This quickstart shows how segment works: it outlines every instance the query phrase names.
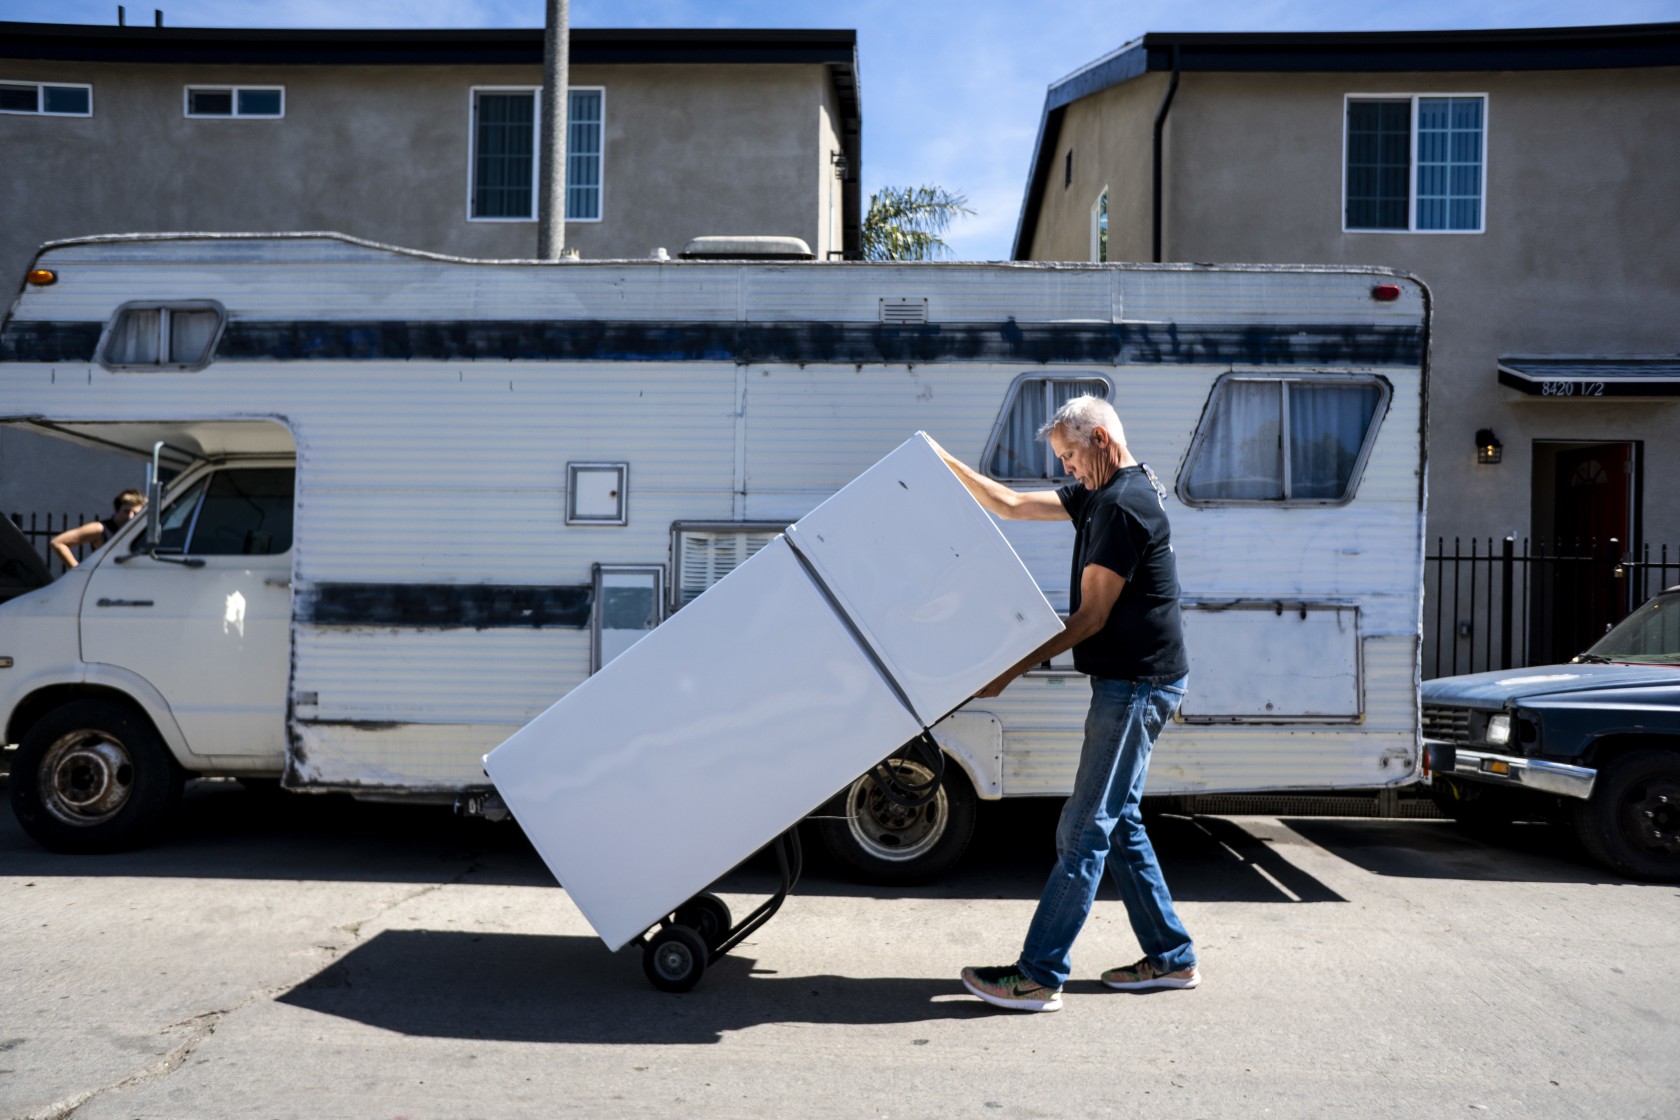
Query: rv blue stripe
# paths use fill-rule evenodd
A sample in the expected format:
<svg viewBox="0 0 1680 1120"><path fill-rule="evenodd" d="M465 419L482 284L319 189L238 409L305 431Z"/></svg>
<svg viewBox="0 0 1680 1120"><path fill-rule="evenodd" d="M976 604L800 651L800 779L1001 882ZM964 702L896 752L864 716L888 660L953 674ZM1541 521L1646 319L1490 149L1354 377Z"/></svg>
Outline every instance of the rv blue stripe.
<svg viewBox="0 0 1680 1120"><path fill-rule="evenodd" d="M19 362L92 362L104 326L103 322L73 321L11 321L0 332L0 361Z"/></svg>
<svg viewBox="0 0 1680 1120"><path fill-rule="evenodd" d="M466 585L354 583L322 583L309 585L299 596L294 612L298 622L327 626L420 629L583 628L589 625L592 607L592 586Z"/></svg>
<svg viewBox="0 0 1680 1120"><path fill-rule="evenodd" d="M657 323L634 321L257 321L234 319L228 323L218 348L217 361L525 360L535 361L891 364L986 361L1032 364L1188 364L1417 366L1422 361L1423 331L1418 323L1388 326L1303 323L1213 325L953 323L908 326L826 322L713 322Z"/></svg>

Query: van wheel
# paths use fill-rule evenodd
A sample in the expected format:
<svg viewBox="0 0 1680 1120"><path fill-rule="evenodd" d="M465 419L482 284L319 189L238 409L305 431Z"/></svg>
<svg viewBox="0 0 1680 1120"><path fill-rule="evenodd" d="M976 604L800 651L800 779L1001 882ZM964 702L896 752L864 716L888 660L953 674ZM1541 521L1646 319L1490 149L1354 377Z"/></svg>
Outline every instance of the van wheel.
<svg viewBox="0 0 1680 1120"><path fill-rule="evenodd" d="M1680 753L1663 750L1642 750L1620 757L1600 769L1591 798L1574 806L1574 825L1584 847L1594 859L1630 878L1665 881L1680 880Z"/></svg>
<svg viewBox="0 0 1680 1120"><path fill-rule="evenodd" d="M185 776L150 723L131 707L106 700L84 698L51 710L23 735L15 758L9 785L13 810L24 830L42 846L58 852L110 852L135 848L151 841L180 796Z"/></svg>
<svg viewBox="0 0 1680 1120"><path fill-rule="evenodd" d="M825 807L816 823L826 849L844 871L861 881L886 884L903 884L926 881L948 870L961 857L971 838L975 827L977 796L960 766L947 764L940 788L929 804L912 809L898 805L883 794L872 776L865 774ZM902 762L911 784L931 780L932 772L919 761Z"/></svg>

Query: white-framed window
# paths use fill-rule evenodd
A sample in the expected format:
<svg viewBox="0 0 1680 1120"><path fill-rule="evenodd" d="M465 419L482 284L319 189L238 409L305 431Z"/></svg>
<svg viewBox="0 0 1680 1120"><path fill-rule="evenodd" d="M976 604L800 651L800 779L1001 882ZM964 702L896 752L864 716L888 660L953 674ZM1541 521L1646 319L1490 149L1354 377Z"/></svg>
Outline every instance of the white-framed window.
<svg viewBox="0 0 1680 1120"><path fill-rule="evenodd" d="M1279 376L1226 374L1215 383L1180 474L1179 496L1189 505L1242 503L1342 505L1352 499L1390 398L1390 386L1379 377L1334 374Z"/></svg>
<svg viewBox="0 0 1680 1120"><path fill-rule="evenodd" d="M222 304L212 300L159 302L134 301L120 305L107 326L98 348L99 361L105 368L115 371L194 371L208 364L227 318Z"/></svg>
<svg viewBox="0 0 1680 1120"><path fill-rule="evenodd" d="M672 524L672 546L673 568L671 610L676 610L690 602L782 533L787 522L679 522Z"/></svg>
<svg viewBox="0 0 1680 1120"><path fill-rule="evenodd" d="M1106 263L1108 259L1109 213L1109 188L1105 185L1099 194L1091 210L1090 230L1091 260L1097 263Z"/></svg>
<svg viewBox="0 0 1680 1120"><path fill-rule="evenodd" d="M284 117L285 86L211 86L187 85L183 91L183 112L185 117L217 119L238 118L277 119Z"/></svg>
<svg viewBox="0 0 1680 1120"><path fill-rule="evenodd" d="M627 499L629 464L625 462L575 462L567 464L567 496L565 524L570 525L600 525L623 526L628 524Z"/></svg>
<svg viewBox="0 0 1680 1120"><path fill-rule="evenodd" d="M51 83L5 80L0 82L0 113L60 116L92 116L92 85L84 83Z"/></svg>
<svg viewBox="0 0 1680 1120"><path fill-rule="evenodd" d="M479 221L535 221L540 168L540 88L483 86L470 89L468 220ZM576 87L569 89L567 138L566 221L601 221L603 211L604 87Z"/></svg>
<svg viewBox="0 0 1680 1120"><path fill-rule="evenodd" d="M1077 396L1090 395L1113 401L1112 382L1105 375L1085 373L1050 376L1039 374L1022 375L1012 383L982 457L985 472L998 480L1019 481L1063 480L1068 477L1047 439L1039 439L1037 432L1063 404Z"/></svg>
<svg viewBox="0 0 1680 1120"><path fill-rule="evenodd" d="M662 565L612 565L594 564L593 569L593 608L591 622L591 673L598 671L654 629L661 622L664 603L664 569Z"/></svg>
<svg viewBox="0 0 1680 1120"><path fill-rule="evenodd" d="M1478 233L1484 231L1487 134L1487 96L1483 94L1349 95L1345 97L1344 126L1343 231Z"/></svg>

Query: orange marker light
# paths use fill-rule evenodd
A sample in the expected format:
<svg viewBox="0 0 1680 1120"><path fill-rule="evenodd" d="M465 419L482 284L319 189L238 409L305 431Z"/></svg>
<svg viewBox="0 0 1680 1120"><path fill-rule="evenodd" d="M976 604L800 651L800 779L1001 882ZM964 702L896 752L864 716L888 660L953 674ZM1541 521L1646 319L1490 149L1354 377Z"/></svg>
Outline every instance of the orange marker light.
<svg viewBox="0 0 1680 1120"><path fill-rule="evenodd" d="M54 284L58 279L56 271L38 268L29 270L25 277L28 284L39 286L46 286Z"/></svg>

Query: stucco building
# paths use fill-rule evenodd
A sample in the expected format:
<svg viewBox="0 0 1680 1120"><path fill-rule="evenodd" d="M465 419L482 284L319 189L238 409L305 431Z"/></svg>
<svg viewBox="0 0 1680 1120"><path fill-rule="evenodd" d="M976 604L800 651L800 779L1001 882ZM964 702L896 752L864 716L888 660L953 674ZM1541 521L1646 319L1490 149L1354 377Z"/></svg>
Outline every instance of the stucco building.
<svg viewBox="0 0 1680 1120"><path fill-rule="evenodd" d="M10 301L36 248L51 239L126 232L330 230L406 247L476 258L535 257L542 29L414 31L231 30L0 23L0 259L0 281ZM861 115L856 36L852 30L574 30L570 33L567 248L587 258L645 257L663 248L673 257L696 235L786 234L804 239L820 260L856 254L860 219ZM0 514L34 511L102 512L112 492L139 482L136 469L15 433L0 432Z"/></svg>
<svg viewBox="0 0 1680 1120"><path fill-rule="evenodd" d="M1680 544L1680 339L1680 144L1680 24L1510 31L1328 34L1147 34L1050 87L1014 245L1015 259L1355 263L1395 266L1427 282L1434 298L1428 414L1430 553L1514 541L1515 563L1478 566L1473 593L1467 565L1426 564L1425 675L1500 663L1502 577L1513 575L1513 660L1536 660L1581 647L1620 607L1678 571L1609 563L1607 557ZM1522 562L1524 556L1592 555L1604 563Z"/></svg>

